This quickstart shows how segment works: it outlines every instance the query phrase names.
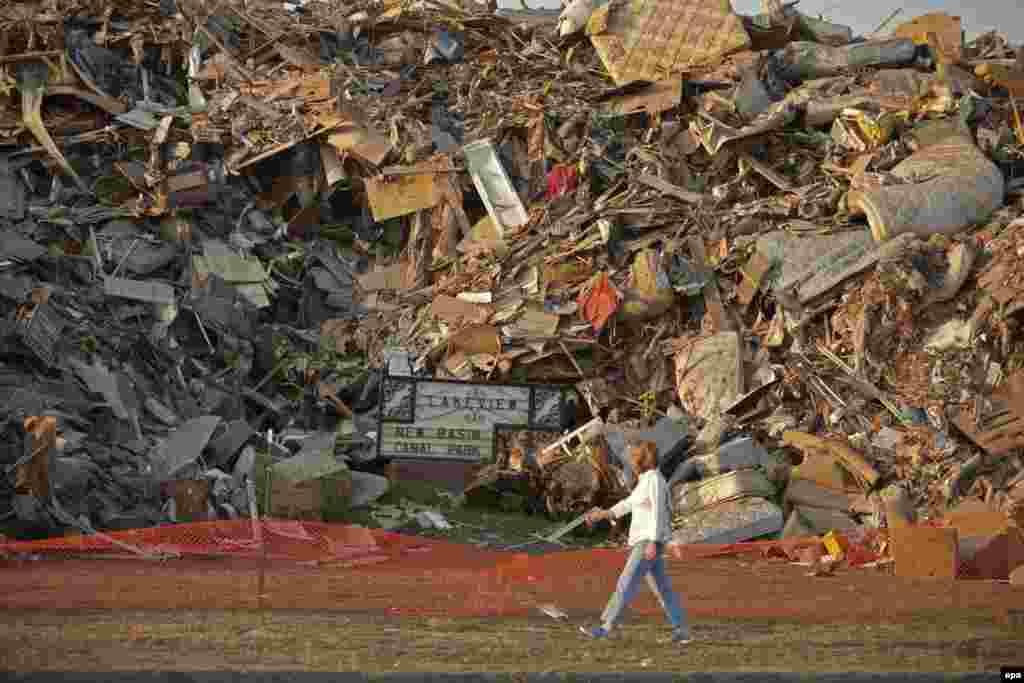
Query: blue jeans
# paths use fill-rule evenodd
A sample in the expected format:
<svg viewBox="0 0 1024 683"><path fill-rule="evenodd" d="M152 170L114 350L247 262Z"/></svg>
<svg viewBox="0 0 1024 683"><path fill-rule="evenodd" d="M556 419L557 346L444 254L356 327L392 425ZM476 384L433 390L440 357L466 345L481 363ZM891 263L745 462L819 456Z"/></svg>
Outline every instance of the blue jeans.
<svg viewBox="0 0 1024 683"><path fill-rule="evenodd" d="M665 568L664 553L664 544L658 542L656 558L652 561L645 558L646 542L640 542L632 547L626 564L618 580L617 586L602 615L602 624L609 630L619 622L624 611L634 597L642 579L646 579L648 585L657 598L674 629L688 630L687 615L681 604L679 597L673 590Z"/></svg>

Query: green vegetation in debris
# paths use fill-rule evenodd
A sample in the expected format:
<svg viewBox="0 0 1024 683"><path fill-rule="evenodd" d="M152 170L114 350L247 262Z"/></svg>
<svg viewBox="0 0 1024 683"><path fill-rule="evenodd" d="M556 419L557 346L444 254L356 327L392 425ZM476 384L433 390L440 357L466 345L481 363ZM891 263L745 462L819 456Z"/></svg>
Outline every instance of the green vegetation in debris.
<svg viewBox="0 0 1024 683"><path fill-rule="evenodd" d="M355 240L355 235L352 229L349 225L339 224L327 224L320 227L320 237L333 242L342 249L351 247Z"/></svg>
<svg viewBox="0 0 1024 683"><path fill-rule="evenodd" d="M394 483L386 494L369 506L347 512L345 522L367 527L414 531L417 535L463 543L499 545L514 545L538 542L566 524L567 520L553 520L541 513L530 515L518 510L507 510L469 506L465 502L464 496L445 491L430 482L400 480ZM562 537L561 542L570 547L594 546L608 541L607 533L600 531L589 532L582 530L581 535ZM451 530L420 529L416 519L416 513L427 510L439 512L452 526Z"/></svg>
<svg viewBox="0 0 1024 683"><path fill-rule="evenodd" d="M376 257L385 259L390 258L398 254L402 247L405 237L404 222L399 218L384 221L384 234L380 241L375 245Z"/></svg>
<svg viewBox="0 0 1024 683"><path fill-rule="evenodd" d="M85 354L90 356L97 352L99 344L97 338L91 335L83 336L79 341L79 349Z"/></svg>
<svg viewBox="0 0 1024 683"><path fill-rule="evenodd" d="M830 135L822 131L810 129L804 130L792 130L782 133L785 140L789 143L818 148L828 144L832 140Z"/></svg>
<svg viewBox="0 0 1024 683"><path fill-rule="evenodd" d="M100 203L106 206L119 206L124 203L125 198L131 196L134 191L132 184L128 179L120 175L107 176L97 179L93 186L93 190Z"/></svg>
<svg viewBox="0 0 1024 683"><path fill-rule="evenodd" d="M449 83L445 80L434 80L431 84L432 93L436 96L447 98L449 92Z"/></svg>
<svg viewBox="0 0 1024 683"><path fill-rule="evenodd" d="M579 367L585 375L589 376L589 372L595 368L594 352L593 347L589 346L572 350L572 353Z"/></svg>
<svg viewBox="0 0 1024 683"><path fill-rule="evenodd" d="M305 252L300 244L289 243L285 254L270 259L268 267L281 274L294 280L299 279L305 266Z"/></svg>
<svg viewBox="0 0 1024 683"><path fill-rule="evenodd" d="M351 474L349 469L347 467L323 477L318 480L322 520L326 522L341 523L346 522L350 511L349 506L351 499ZM255 461L255 485L258 511L262 515L267 515L274 505L270 488L274 475L272 468L275 463L267 451L258 451Z"/></svg>
<svg viewBox="0 0 1024 683"><path fill-rule="evenodd" d="M703 194L708 190L708 181L705 176L698 174L692 174L688 180L686 189L690 191Z"/></svg>
<svg viewBox="0 0 1024 683"><path fill-rule="evenodd" d="M342 354L323 346L314 350L298 348L289 338L282 336L275 340L273 347L275 367L271 380L292 400L299 400L305 391L304 376L307 371L317 372L319 376L343 385L359 381L368 374L366 357L358 353Z"/></svg>
<svg viewBox="0 0 1024 683"><path fill-rule="evenodd" d="M585 641L572 624L540 615L530 618L397 617L322 611L181 610L85 611L64 612L5 610L4 618L9 626L0 636L0 668L69 670L159 669L358 670L373 673L401 671L508 672L510 682L521 679L509 671L557 671L566 673L651 671L666 672L715 671L872 672L895 671L992 672L1019 658L1024 639L993 619L989 611L977 617L943 612L907 621L877 622L869 624L827 622L812 624L776 619L694 619L695 643L682 649L659 642L666 635L662 617L629 616L610 647ZM575 622L598 617L596 613L570 616Z"/></svg>

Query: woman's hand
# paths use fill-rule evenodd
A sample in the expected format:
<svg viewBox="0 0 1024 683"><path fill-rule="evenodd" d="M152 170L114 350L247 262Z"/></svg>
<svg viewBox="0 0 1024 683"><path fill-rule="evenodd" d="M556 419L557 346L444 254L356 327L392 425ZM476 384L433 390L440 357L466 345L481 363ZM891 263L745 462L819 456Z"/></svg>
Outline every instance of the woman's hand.
<svg viewBox="0 0 1024 683"><path fill-rule="evenodd" d="M606 511L596 506L587 513L586 512L585 520L588 525L592 525L596 522L602 519L606 519L608 515Z"/></svg>

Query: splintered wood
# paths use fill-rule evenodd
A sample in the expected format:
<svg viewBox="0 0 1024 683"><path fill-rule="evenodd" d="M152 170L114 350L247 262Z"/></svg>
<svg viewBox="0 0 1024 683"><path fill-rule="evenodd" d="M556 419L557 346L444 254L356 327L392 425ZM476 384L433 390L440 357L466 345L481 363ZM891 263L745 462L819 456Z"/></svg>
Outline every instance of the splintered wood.
<svg viewBox="0 0 1024 683"><path fill-rule="evenodd" d="M16 468L15 491L21 495L31 495L43 500L48 500L50 492L49 470L51 458L55 456L57 441L57 426L56 417L29 417L24 420L24 426L26 431L25 454Z"/></svg>

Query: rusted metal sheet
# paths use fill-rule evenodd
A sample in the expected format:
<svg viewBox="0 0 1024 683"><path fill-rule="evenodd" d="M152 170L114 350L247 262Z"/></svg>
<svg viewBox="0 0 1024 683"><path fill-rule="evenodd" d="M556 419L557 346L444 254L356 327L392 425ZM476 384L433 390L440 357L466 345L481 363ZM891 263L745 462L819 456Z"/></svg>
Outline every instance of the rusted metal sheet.
<svg viewBox="0 0 1024 683"><path fill-rule="evenodd" d="M595 48L617 85L639 80L658 81L697 65L707 64L726 55L750 46L751 40L740 17L734 13L728 0L634 0L627 5L595 11L588 28Z"/></svg>

